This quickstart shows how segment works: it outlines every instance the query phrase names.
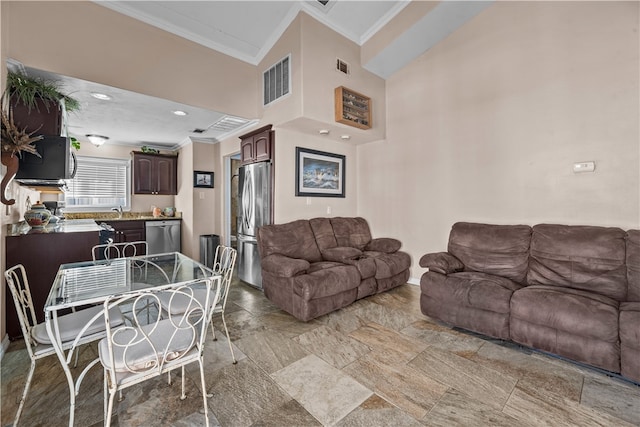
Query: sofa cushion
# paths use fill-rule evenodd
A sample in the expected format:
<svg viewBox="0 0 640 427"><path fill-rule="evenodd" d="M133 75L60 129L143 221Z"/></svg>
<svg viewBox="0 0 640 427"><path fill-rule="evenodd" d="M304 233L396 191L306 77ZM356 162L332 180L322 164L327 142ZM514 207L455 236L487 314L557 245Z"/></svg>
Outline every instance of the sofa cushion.
<svg viewBox="0 0 640 427"><path fill-rule="evenodd" d="M343 246L354 247L363 250L372 239L369 226L366 220L360 217L350 218L340 217L336 217L330 219L337 245L338 246Z"/></svg>
<svg viewBox="0 0 640 427"><path fill-rule="evenodd" d="M545 285L579 289L598 293L620 301L626 300L627 292L625 239L626 233L618 228L541 224L533 227L533 233L531 243L531 255L527 281L531 285Z"/></svg>
<svg viewBox="0 0 640 427"><path fill-rule="evenodd" d="M294 277L293 292L305 301L336 295L349 290L353 290L354 298L357 293L356 290L360 283L360 276L355 266L342 266L323 268L308 274Z"/></svg>
<svg viewBox="0 0 640 427"><path fill-rule="evenodd" d="M258 234L257 238L260 250L260 254L262 258L272 254L281 254L293 258L305 259L310 262L320 262L322 258L313 233L308 220L298 220L284 224L262 226L258 230Z"/></svg>
<svg viewBox="0 0 640 427"><path fill-rule="evenodd" d="M424 274L421 283L421 292L442 303L442 309L447 310L460 306L465 306L498 313L509 313L511 297L514 291L521 289L520 285L509 279L480 272L461 272L445 276L437 273Z"/></svg>
<svg viewBox="0 0 640 427"><path fill-rule="evenodd" d="M526 275L528 263L531 228L525 225L495 225L459 222L453 225L449 238L448 251L462 262L465 266L465 270L486 273L492 275L504 277L519 283L523 283Z"/></svg>
<svg viewBox="0 0 640 427"><path fill-rule="evenodd" d="M394 276L404 271L409 269L411 261L410 257L407 253L399 251L391 254L380 252L367 251L363 253L366 257L371 258L375 261L375 278L378 279L386 278Z"/></svg>
<svg viewBox="0 0 640 427"><path fill-rule="evenodd" d="M618 342L618 302L605 296L581 290L551 286L533 285L515 291L511 299L511 317L526 321L526 322L577 335L613 343Z"/></svg>
<svg viewBox="0 0 640 427"><path fill-rule="evenodd" d="M393 253L398 251L401 247L401 243L399 240L392 238L374 238L365 246L364 250L368 251L372 251L388 253Z"/></svg>
<svg viewBox="0 0 640 427"><path fill-rule="evenodd" d="M430 271L422 275L420 284L421 288L420 306L424 314L451 324L483 334L502 339L509 339L509 302L514 291L522 286L508 279L477 272L465 272L446 275Z"/></svg>
<svg viewBox="0 0 640 427"><path fill-rule="evenodd" d="M338 246L334 233L330 218L314 218L308 221L314 234L318 248L322 251L328 249L334 248Z"/></svg>
<svg viewBox="0 0 640 427"><path fill-rule="evenodd" d="M628 293L626 301L635 301L640 302L640 230L630 230L627 232L626 247L626 258L628 287Z"/></svg>

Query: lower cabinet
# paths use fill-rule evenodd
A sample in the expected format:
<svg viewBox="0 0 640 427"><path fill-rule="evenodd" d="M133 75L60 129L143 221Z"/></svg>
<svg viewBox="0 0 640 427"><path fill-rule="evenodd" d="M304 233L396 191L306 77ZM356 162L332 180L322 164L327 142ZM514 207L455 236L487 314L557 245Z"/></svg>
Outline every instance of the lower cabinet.
<svg viewBox="0 0 640 427"><path fill-rule="evenodd" d="M30 234L6 237L6 267L10 268L18 264L24 264L32 296L33 304L38 322L44 322L44 305L60 264L83 261L88 261L92 259L92 247L99 243L99 232L77 232L73 233L54 233ZM6 332L12 340L22 337L22 333L11 293L6 283Z"/></svg>
<svg viewBox="0 0 640 427"><path fill-rule="evenodd" d="M108 224L115 229L115 243L131 242L138 241L146 241L145 225L145 221L139 220L133 220L129 221L115 221Z"/></svg>

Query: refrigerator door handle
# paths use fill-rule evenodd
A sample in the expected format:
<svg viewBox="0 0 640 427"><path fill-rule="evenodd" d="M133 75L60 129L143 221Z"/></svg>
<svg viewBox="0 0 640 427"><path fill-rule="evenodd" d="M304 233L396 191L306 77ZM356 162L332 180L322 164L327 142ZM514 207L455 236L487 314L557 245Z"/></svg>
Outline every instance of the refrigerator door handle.
<svg viewBox="0 0 640 427"><path fill-rule="evenodd" d="M251 170L247 169L244 181L244 187L242 192L243 224L243 229L247 232L250 228L251 224L253 224L253 220L252 216L253 212L253 206L254 200Z"/></svg>

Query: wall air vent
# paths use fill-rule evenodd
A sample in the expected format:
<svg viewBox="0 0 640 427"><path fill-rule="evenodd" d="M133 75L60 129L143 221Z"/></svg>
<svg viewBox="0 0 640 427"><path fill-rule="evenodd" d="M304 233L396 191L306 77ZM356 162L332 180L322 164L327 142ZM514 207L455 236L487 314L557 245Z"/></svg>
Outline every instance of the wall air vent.
<svg viewBox="0 0 640 427"><path fill-rule="evenodd" d="M263 92L264 96L263 105L265 106L289 93L290 91L290 55L289 55L277 63L263 73Z"/></svg>
<svg viewBox="0 0 640 427"><path fill-rule="evenodd" d="M350 70L349 64L342 60L338 58L337 57L336 66L336 70L343 73L349 75L347 74L350 74L349 68Z"/></svg>

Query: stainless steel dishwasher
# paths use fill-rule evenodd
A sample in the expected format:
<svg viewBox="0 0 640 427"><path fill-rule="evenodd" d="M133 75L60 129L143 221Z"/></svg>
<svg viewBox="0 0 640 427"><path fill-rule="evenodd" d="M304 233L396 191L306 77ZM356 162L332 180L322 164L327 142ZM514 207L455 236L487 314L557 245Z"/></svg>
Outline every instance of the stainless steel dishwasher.
<svg viewBox="0 0 640 427"><path fill-rule="evenodd" d="M171 252L181 252L181 220L157 220L155 221L145 221L146 235L146 239L148 246L149 253L153 254Z"/></svg>

